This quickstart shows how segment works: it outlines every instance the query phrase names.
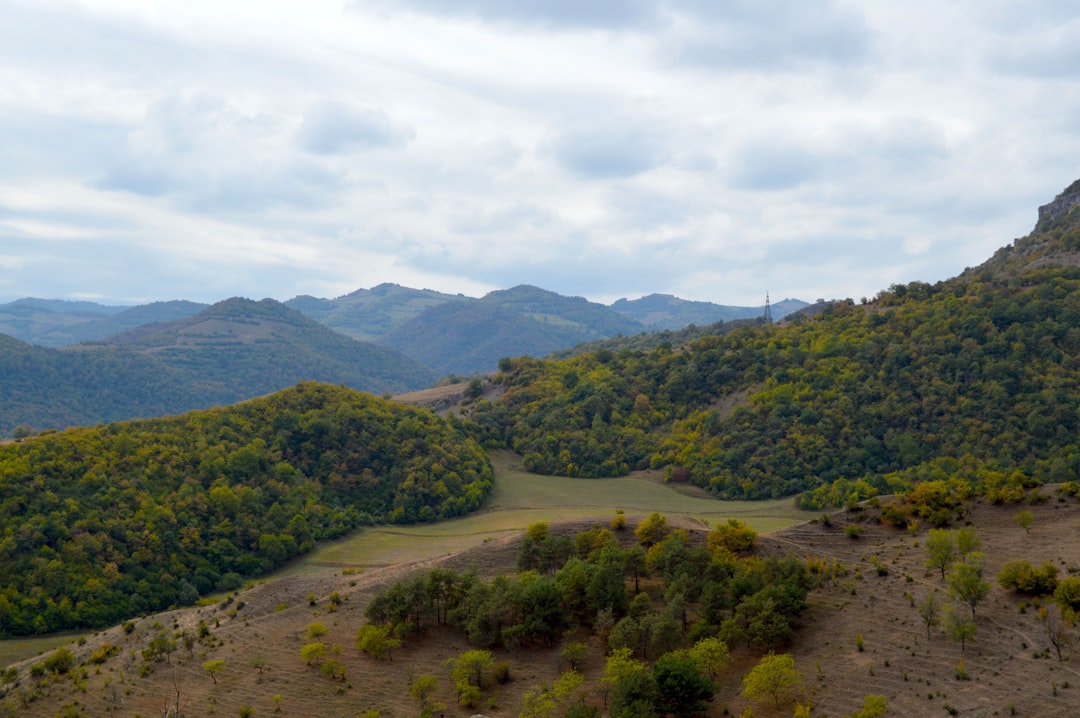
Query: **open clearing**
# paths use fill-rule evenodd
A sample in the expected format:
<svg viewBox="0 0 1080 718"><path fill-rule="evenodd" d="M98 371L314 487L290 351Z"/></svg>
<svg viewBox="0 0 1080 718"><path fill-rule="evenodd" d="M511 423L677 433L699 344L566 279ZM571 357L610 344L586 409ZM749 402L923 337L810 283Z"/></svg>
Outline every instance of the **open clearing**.
<svg viewBox="0 0 1080 718"><path fill-rule="evenodd" d="M659 472L639 472L627 477L607 479L581 479L536 475L525 472L520 465L520 458L506 451L494 455L495 487L484 509L464 517L431 524L404 526L381 526L361 530L344 539L324 545L285 568L278 576L346 568L360 569L407 564L463 551L488 541L524 530L529 525L538 521L595 520L607 523L619 508L630 517L656 512L672 517L684 517L710 526L735 516L762 533L771 532L808 520L813 515L796 509L792 498L769 501L717 501L695 486L663 484Z"/></svg>

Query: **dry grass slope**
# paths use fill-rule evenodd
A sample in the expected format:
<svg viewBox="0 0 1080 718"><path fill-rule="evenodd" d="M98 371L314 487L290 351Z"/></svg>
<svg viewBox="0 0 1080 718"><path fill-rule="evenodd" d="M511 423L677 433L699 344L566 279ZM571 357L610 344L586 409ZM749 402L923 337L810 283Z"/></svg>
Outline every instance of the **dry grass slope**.
<svg viewBox="0 0 1080 718"><path fill-rule="evenodd" d="M1065 662L1057 662L1033 607L1021 611L1022 599L994 584L991 577L1006 560L1053 561L1064 575L1080 571L1080 505L1075 498L1059 501L1054 494L1048 501L1023 506L1035 515L1030 535L1014 521L1020 507L972 504L968 520L980 535L993 588L978 610L978 635L963 651L937 628L929 641L916 608L930 590L945 591L939 573L925 569L925 530L911 534L875 523L874 511L834 514L828 522L804 523L762 538L760 551L840 560L849 570L848 575L811 593L811 605L792 650L805 680L803 698L814 703L813 716L845 716L857 710L866 694L885 694L891 716L1073 716L1080 701L1080 674L1068 650ZM394 652L394 661L373 661L352 647L366 603L380 587L403 575L438 564L462 570L472 566L489 576L513 570L519 537L513 534L446 557L352 575L313 573L288 576L247 589L226 603L144 618L128 633L118 626L70 647L81 661L106 642L122 647L122 652L98 667L89 664L83 680L64 679L42 687L33 702L19 703L19 691L35 686L28 661L19 665L19 686L6 696L13 715L52 718L71 705L87 716L159 716L178 685L184 714L235 716L246 703L260 716L273 715L352 717L374 707L387 716L413 716L418 711L408 693L409 677L427 672L441 677L437 699L448 705L446 716L467 716L475 713L455 706L444 661L469 647L458 633L429 630L424 640ZM489 716L517 716L523 691L540 682L551 682L561 668L556 650L525 650L514 656L496 653L496 660L512 661L514 681L488 692L493 699L479 710ZM197 644L190 656L182 647L147 675L140 675L141 651L159 629L196 631L201 620L211 628L216 645ZM307 624L323 623L331 630L324 641L343 646L344 681L328 678L299 659ZM747 703L739 694L741 679L760 654L739 649L708 714L740 713ZM602 672L603 654L594 638L584 672L593 683ZM216 684L201 667L215 658L227 662ZM790 716L791 707L775 712L755 705L756 716ZM859 538L852 540L842 528L853 521L863 529ZM566 532L585 528L589 521L561 525ZM336 591L343 601L332 611L328 598ZM969 679L956 678L960 662Z"/></svg>

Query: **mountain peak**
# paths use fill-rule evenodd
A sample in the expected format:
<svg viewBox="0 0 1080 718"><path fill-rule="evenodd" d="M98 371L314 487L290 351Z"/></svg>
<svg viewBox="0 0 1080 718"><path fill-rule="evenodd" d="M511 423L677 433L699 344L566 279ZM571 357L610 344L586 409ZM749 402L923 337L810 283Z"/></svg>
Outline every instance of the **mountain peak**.
<svg viewBox="0 0 1080 718"><path fill-rule="evenodd" d="M1067 213L1074 208L1080 205L1080 179L1077 179L1058 195L1049 203L1038 208L1038 220L1037 229L1046 224L1052 222L1062 215Z"/></svg>

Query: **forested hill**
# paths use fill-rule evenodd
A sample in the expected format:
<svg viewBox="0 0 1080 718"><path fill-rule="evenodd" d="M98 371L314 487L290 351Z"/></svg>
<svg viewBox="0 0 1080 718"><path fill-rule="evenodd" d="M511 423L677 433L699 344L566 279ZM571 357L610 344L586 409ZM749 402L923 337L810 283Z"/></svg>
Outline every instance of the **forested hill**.
<svg viewBox="0 0 1080 718"><path fill-rule="evenodd" d="M663 467L676 479L688 479L725 497L771 498L828 485L866 479L865 488L887 489L917 477L963 475L975 481L994 480L1015 470L1043 479L1071 480L1080 468L1077 433L1080 416L1080 276L1076 252L1080 245L1080 208L1072 208L964 276L933 285L917 282L892 287L864 306L842 301L817 315L695 340L681 347L597 352L564 360L519 359L503 362L497 380L508 389L496 403L480 402L467 421L480 437L518 450L534 472L607 477L645 466Z"/></svg>
<svg viewBox="0 0 1080 718"><path fill-rule="evenodd" d="M433 372L389 348L358 342L328 329L272 300L232 299L216 304L184 320L151 324L102 340L64 349L47 349L24 344L8 337L0 337L0 397L0 435L10 435L14 427L25 426L37 430L162 415L234 402L266 394L307 380L324 381L378 393L427 388L437 379Z"/></svg>
<svg viewBox="0 0 1080 718"><path fill-rule="evenodd" d="M0 620L0 636L108 625L127 617L194 602L202 594L238 587L243 578L266 572L321 541L373 522L416 522L459 515L478 508L491 488L491 467L483 450L434 414L338 387L303 383L291 389L230 407L192 412L179 417L113 424L91 429L75 429L0 447Z"/></svg>
<svg viewBox="0 0 1080 718"><path fill-rule="evenodd" d="M491 371L501 357L522 355L545 356L551 352L585 342L623 334L637 334L644 329L643 325L604 306L579 297L567 297L529 285L522 285L506 290L493 291L478 300L450 302L430 308L381 337L379 341L434 368L441 374L454 373L473 374Z"/></svg>
<svg viewBox="0 0 1080 718"><path fill-rule="evenodd" d="M147 417L178 413L197 407L208 407L220 403L220 396L213 386L194 382L186 373L165 367L151 358L127 350L102 348L93 352L76 352L33 346L0 333L0 436L10 436L14 430L26 431L95 424L137 417Z"/></svg>

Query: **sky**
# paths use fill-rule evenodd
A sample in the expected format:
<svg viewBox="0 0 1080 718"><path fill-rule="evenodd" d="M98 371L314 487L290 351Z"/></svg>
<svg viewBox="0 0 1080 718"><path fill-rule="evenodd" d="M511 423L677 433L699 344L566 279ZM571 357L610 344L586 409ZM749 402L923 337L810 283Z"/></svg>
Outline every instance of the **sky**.
<svg viewBox="0 0 1080 718"><path fill-rule="evenodd" d="M175 299L334 297L387 282L473 296L523 283L607 303L657 292L723 304L755 306L770 298L869 298L892 284L947 279L1033 229L1038 209L1080 176L1080 10L1072 0L907 0L900 2L808 0L0 0L0 302L29 296L130 304Z"/></svg>

